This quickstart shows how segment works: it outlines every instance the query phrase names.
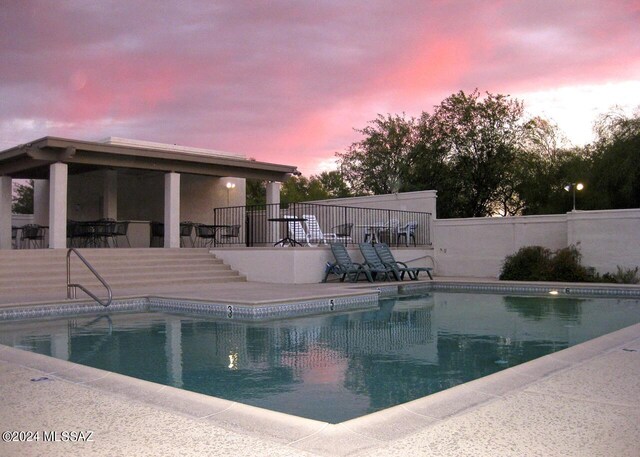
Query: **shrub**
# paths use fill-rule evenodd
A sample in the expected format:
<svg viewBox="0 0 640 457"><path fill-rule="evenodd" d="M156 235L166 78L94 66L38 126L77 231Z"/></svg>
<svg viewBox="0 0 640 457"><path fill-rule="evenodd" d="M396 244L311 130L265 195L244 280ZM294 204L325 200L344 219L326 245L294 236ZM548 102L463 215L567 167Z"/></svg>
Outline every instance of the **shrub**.
<svg viewBox="0 0 640 457"><path fill-rule="evenodd" d="M586 282L593 282L596 276L593 268L588 268L581 265L581 255L578 249L574 245L558 250L551 259L548 281Z"/></svg>
<svg viewBox="0 0 640 457"><path fill-rule="evenodd" d="M549 274L551 267L551 257L552 253L549 249L539 246L528 246L522 248L514 254L506 257L501 272L499 279L504 280L520 280L543 281L548 280Z"/></svg>
<svg viewBox="0 0 640 457"><path fill-rule="evenodd" d="M576 282L592 282L599 277L592 268L581 265L581 255L578 249L574 246L561 249L553 253L549 249L539 246L529 246L522 248L514 254L506 258L499 279L506 280Z"/></svg>
<svg viewBox="0 0 640 457"><path fill-rule="evenodd" d="M640 279L638 276L639 267L624 269L618 265L616 273L604 273L600 279L604 282L618 283L623 284L636 284L640 283Z"/></svg>

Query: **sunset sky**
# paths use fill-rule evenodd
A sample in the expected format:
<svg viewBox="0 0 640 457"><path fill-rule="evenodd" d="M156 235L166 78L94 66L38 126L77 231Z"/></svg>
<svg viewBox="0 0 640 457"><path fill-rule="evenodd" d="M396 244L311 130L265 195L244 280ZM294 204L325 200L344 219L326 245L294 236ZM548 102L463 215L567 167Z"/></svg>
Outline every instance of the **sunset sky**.
<svg viewBox="0 0 640 457"><path fill-rule="evenodd" d="M519 1L375 0L359 1L127 0L1 0L0 9L0 150L47 135L93 140L114 136L239 152L258 160L295 165L307 176L330 167L336 151L342 151L360 136L352 129L362 128L378 114L395 113L417 116L459 90L509 94L524 101L529 113L552 119L575 145L591 141L591 126L596 117L616 104L630 112L640 105L640 0L535 0Z"/></svg>

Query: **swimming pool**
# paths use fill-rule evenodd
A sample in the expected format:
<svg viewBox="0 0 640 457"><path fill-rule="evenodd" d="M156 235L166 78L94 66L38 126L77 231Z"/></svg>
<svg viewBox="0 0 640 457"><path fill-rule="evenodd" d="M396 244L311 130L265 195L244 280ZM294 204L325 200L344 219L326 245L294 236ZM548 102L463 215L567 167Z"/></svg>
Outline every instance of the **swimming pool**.
<svg viewBox="0 0 640 457"><path fill-rule="evenodd" d="M378 309L260 323L244 323L154 312L5 323L0 326L0 343L136 377L291 414L336 423L421 397L565 348L640 321L640 300L627 298L530 297L436 291L428 294L381 300Z"/></svg>

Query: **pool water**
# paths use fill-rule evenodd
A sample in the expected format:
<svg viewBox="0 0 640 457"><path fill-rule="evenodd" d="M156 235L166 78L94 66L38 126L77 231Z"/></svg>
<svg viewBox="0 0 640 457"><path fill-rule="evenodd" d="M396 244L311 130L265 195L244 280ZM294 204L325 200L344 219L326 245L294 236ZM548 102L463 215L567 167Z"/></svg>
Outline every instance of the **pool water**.
<svg viewBox="0 0 640 457"><path fill-rule="evenodd" d="M286 413L336 423L416 399L519 364L636 323L640 321L640 299L624 299L509 296L471 293L435 292L424 295L382 300L378 309L259 323L242 323L182 315L155 313L115 314L108 316L4 323L0 325L0 343L147 380Z"/></svg>

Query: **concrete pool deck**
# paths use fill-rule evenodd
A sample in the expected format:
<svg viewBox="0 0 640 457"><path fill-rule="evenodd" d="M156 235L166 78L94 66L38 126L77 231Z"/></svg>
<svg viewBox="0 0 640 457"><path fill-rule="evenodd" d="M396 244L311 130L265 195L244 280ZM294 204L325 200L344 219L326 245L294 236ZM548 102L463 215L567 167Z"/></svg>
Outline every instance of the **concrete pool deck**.
<svg viewBox="0 0 640 457"><path fill-rule="evenodd" d="M0 455L334 455L515 455L636 456L640 447L640 323L573 347L445 391L360 418L334 425L273 412L127 377L0 345L0 393L3 405L0 415L0 431L40 431L40 442L0 442ZM354 292L350 284L318 284L300 287L274 284L236 283L215 286L216 297L254 303L287 298L298 299ZM91 442L42 442L44 431L92 431ZM212 289L206 287L198 290L170 292L184 298L211 298ZM21 302L45 300L47 298L23 296ZM128 296L132 291L118 291Z"/></svg>

